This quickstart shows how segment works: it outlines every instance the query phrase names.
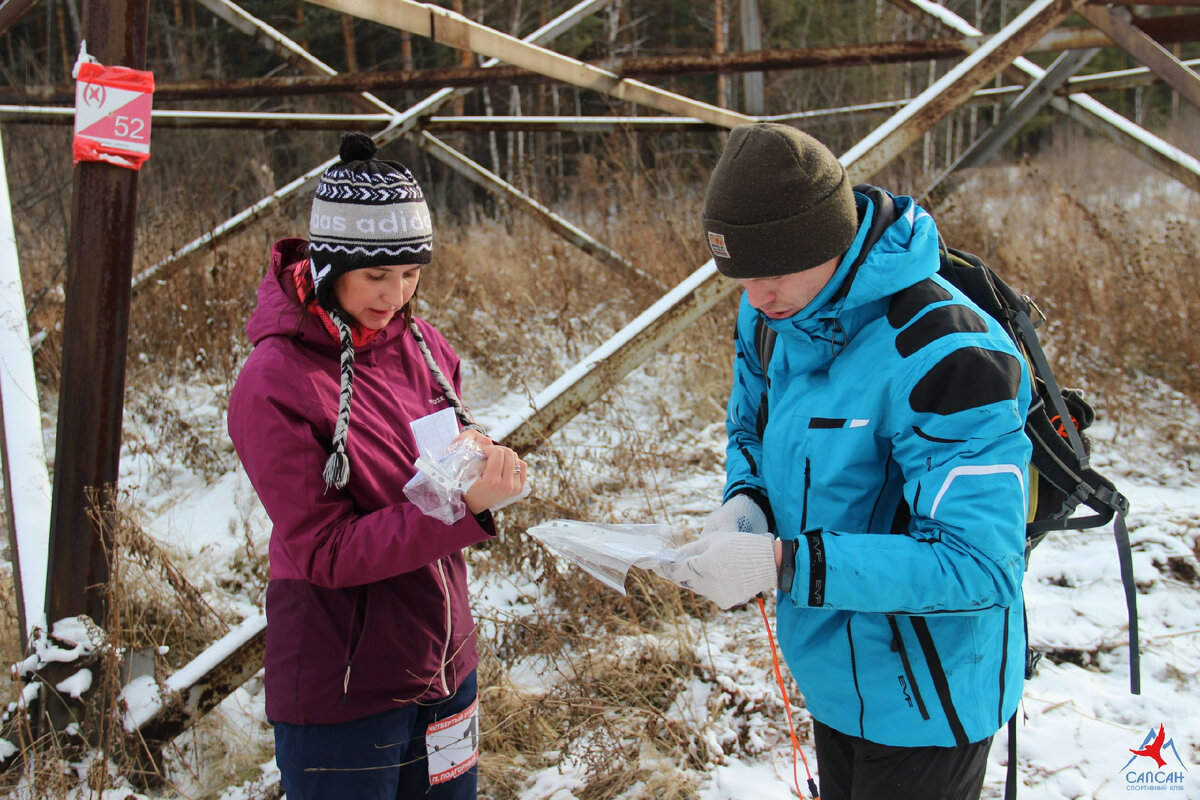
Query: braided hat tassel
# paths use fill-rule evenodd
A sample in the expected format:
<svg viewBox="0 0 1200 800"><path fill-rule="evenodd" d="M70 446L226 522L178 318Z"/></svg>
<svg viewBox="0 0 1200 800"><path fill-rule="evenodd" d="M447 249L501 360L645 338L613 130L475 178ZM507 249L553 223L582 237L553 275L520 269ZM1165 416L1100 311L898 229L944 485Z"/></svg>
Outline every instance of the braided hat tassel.
<svg viewBox="0 0 1200 800"><path fill-rule="evenodd" d="M340 365L340 384L339 405L332 443L333 451L327 459L323 472L326 488L344 488L349 480L350 464L346 449L346 444L353 390L354 362L355 356L351 329L336 311L329 311L329 315L339 330L341 340Z"/></svg>
<svg viewBox="0 0 1200 800"><path fill-rule="evenodd" d="M465 406L440 368L435 361L423 336L416 323L412 321L409 328L440 390L454 409L457 416L464 429L470 428L483 433L483 428L477 424L470 410Z"/></svg>

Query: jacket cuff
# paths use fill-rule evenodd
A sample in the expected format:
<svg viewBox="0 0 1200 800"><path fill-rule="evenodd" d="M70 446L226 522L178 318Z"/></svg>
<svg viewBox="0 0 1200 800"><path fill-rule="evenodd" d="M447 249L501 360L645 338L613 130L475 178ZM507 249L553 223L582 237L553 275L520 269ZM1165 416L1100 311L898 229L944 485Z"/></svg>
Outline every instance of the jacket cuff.
<svg viewBox="0 0 1200 800"><path fill-rule="evenodd" d="M813 529L802 533L795 549L795 582L791 596L797 605L806 605L810 607L822 607L825 603L826 577L826 563L823 530ZM785 558L789 550L785 549Z"/></svg>
<svg viewBox="0 0 1200 800"><path fill-rule="evenodd" d="M491 511L486 510L478 514L474 514L473 516L478 525L482 528L489 538L493 538L497 536L494 518Z"/></svg>

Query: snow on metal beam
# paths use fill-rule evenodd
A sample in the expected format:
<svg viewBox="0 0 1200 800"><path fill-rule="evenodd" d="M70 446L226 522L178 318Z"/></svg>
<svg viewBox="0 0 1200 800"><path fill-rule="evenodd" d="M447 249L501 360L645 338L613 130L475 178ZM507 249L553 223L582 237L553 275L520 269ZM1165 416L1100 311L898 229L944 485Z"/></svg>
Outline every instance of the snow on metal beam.
<svg viewBox="0 0 1200 800"><path fill-rule="evenodd" d="M1200 160L1175 147L1085 94L1079 93L1049 101L1052 107L1142 159L1153 167L1174 178L1195 191L1200 191ZM945 8L928 0L889 0L894 4L909 12L920 12L938 21L949 30L965 35L977 35L981 33L964 19ZM1026 77L1037 80L1045 71L1023 56L1013 61L1013 67Z"/></svg>
<svg viewBox="0 0 1200 800"><path fill-rule="evenodd" d="M1057 90L1062 85L1098 53L1098 49L1064 52L1054 62L1042 78L1034 82L1021 93L1005 111L1003 117L970 145L953 164L943 171L927 189L922 199L929 196L943 197L960 181L955 175L962 170L978 167L984 163L1049 101Z"/></svg>
<svg viewBox="0 0 1200 800"><path fill-rule="evenodd" d="M739 284L717 273L714 262L710 260L639 316L537 395L530 404L496 426L491 434L523 455L536 448L675 336L737 288Z"/></svg>
<svg viewBox="0 0 1200 800"><path fill-rule="evenodd" d="M19 265L2 144L0 144L0 437L6 509L23 645L27 644L34 628L45 628L45 616L52 489L49 476L42 432L41 412L31 350L25 301Z"/></svg>
<svg viewBox="0 0 1200 800"><path fill-rule="evenodd" d="M142 683L134 682L123 690L122 699L127 707L122 719L126 732L139 734L154 751L190 726L262 669L266 622L266 615L257 615L247 619L158 686L148 675Z"/></svg>
<svg viewBox="0 0 1200 800"><path fill-rule="evenodd" d="M753 120L749 117L631 79L624 79L613 73L497 31L444 8L406 0L308 0L308 2L422 36L448 46L489 56L509 64L550 76L569 84L593 90L619 99L680 116L693 116L727 128Z"/></svg>
<svg viewBox="0 0 1200 800"><path fill-rule="evenodd" d="M932 126L931 118L935 121L962 104L1046 33L1052 30L1085 0L1038 0L1027 7L994 37L932 84L911 103L858 143L847 154L847 169L855 183L861 182L863 176L877 172L880 164L889 162L915 142Z"/></svg>

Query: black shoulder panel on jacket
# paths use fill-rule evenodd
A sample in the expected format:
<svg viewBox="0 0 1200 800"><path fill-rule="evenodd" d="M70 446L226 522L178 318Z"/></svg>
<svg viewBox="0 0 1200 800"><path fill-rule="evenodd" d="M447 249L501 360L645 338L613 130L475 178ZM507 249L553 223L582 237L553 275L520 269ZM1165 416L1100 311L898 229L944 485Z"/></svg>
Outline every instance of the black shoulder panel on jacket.
<svg viewBox="0 0 1200 800"><path fill-rule="evenodd" d="M976 347L957 349L945 357L920 379L910 395L910 405L915 412L947 415L1016 398L1021 378L1020 365L1016 357L1007 353Z"/></svg>
<svg viewBox="0 0 1200 800"><path fill-rule="evenodd" d="M951 298L950 293L931 279L925 279L893 295L891 300L887 317L892 327L898 329L903 327L917 315L924 308L932 303L943 302Z"/></svg>
<svg viewBox="0 0 1200 800"><path fill-rule="evenodd" d="M901 357L906 358L937 339L958 332L987 332L987 323L977 312L963 305L953 304L936 307L928 312L897 336L895 344Z"/></svg>

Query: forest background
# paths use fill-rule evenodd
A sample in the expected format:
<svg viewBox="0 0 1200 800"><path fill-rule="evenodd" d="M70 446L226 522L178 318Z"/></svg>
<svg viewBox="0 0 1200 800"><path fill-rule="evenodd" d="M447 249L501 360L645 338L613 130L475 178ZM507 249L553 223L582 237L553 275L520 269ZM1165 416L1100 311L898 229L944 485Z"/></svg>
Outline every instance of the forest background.
<svg viewBox="0 0 1200 800"><path fill-rule="evenodd" d="M663 714L694 675L720 687L722 679L684 642L696 625L720 625L720 612L651 576L635 573L624 598L554 561L521 532L546 518L696 522L707 508L702 499L680 508L669 486L702 475L713 505L719 499L723 411L732 360L730 337L737 296L732 294L531 458L537 480L531 501L501 513L498 543L470 556L479 586L528 587L516 606L481 608L490 727L484 732L483 795L517 797L537 771L571 756L585 767L580 798L693 796L700 775L724 757L764 747L750 726L726 742ZM411 166L429 197L435 224L435 264L423 277L419 312L441 329L468 363L467 401L493 415L538 393L708 259L698 227L704 187L724 137L716 131L642 133L620 129L610 132L438 132L445 140L622 254L658 282L660 289L631 282L555 236L543 225L400 141L380 153ZM1200 240L1195 193L1144 191L1169 179L1047 111L1026 125L989 164L928 205L948 242L983 256L1008 281L1034 298L1050 320L1043 334L1065 383L1084 386L1118 432L1151 425L1171 457L1194 465L1200 441L1187 420L1200 402ZM158 677L168 676L262 603L269 528L249 497L238 497L237 552L216 564L153 536L174 484L221 485L239 466L224 432L224 403L249 346L242 332L273 239L307 232L308 193L194 255L137 294L132 307L122 460L150 470L123 484L113 586L123 625L110 634L127 649L154 648ZM135 275L335 153L339 131L162 128L153 131L152 159L140 170ZM3 127L3 141L49 455L53 454L72 183L70 126L21 124ZM602 66L639 56L712 52L718 28L734 50L741 33L734 1L718 27L712 0L616 0L551 43L560 52ZM295 0L263 0L242 5L332 66L350 72L462 66L460 52ZM192 0L153 1L147 60L159 83L288 75L286 66ZM215 714L170 749L158 775L141 777L169 796L215 797L248 780L264 798L279 787L258 773L270 757L269 736L230 734L247 720ZM954 63L946 60L764 73L764 113L782 114L914 97ZM760 0L764 49L931 38L938 34L887 3ZM78 48L78 4L73 0L45 0L0 38L0 75L9 86L66 86ZM1001 110L991 104L959 109L873 180L893 191L920 196ZM554 84L479 88L446 114L627 115L646 113L598 94ZM1096 98L1189 153L1200 153L1200 124L1169 88L1154 85L1097 93ZM2 777L36 797L118 786L137 759L113 743L98 770L30 751L32 769ZM464 0L452 6L476 20L520 37L569 7L559 0ZM323 95L172 103L175 108L344 114L355 109L343 96ZM809 120L807 129L841 154L884 120L886 112L862 111ZM737 109L744 104L742 77L696 74L653 81L688 96ZM995 31L1026 3L971 0L945 4L983 30ZM15 664L21 656L10 566L0 598L0 659ZM741 715L780 718L783 709L768 691L748 696L735 689L725 701ZM552 661L570 663L536 703L516 675ZM1088 74L1137 66L1122 50L1106 47L1087 65ZM1191 555L1168 564L1173 578L1195 588L1198 538L1191 533ZM1099 645L1057 654L1061 660L1102 669ZM648 747L676 766L659 780L647 766ZM404 109L426 93L397 90L377 94ZM1145 420L1147 388L1170 399ZM626 653L630 635L652 635L654 643ZM1146 6L1138 13L1166 15L1178 9ZM1194 58L1198 45L1188 43L1175 54ZM1055 54L1030 56L1044 68Z"/></svg>

